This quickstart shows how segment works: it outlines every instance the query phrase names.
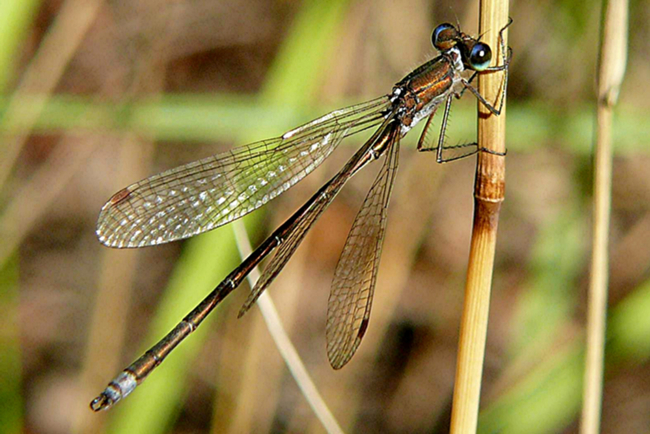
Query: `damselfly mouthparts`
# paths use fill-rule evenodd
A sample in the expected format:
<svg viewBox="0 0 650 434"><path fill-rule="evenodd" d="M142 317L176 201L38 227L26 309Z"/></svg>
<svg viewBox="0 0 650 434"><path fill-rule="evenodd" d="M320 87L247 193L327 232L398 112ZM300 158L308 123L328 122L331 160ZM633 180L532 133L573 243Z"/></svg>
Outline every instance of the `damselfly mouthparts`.
<svg viewBox="0 0 650 434"><path fill-rule="evenodd" d="M336 269L329 298L326 329L327 355L334 370L343 367L355 353L367 329L387 218L387 208L397 168L400 141L421 119L428 118L418 144L418 151L436 151L438 163L473 155L479 150L476 144L444 146L445 130L452 99L461 97L467 89L494 115L499 115L505 100L511 51L505 47L503 34L509 23L498 33L502 65L488 66L493 55L488 45L461 32L459 28L450 24L441 24L433 31L432 42L440 55L414 70L394 86L391 94L360 104L332 112L275 138L251 144L158 174L129 186L115 194L103 207L98 220L97 235L104 245L119 248L135 248L160 244L193 236L233 221L256 209L290 188L322 163L345 137L378 126L377 130L351 158L346 165L239 265L191 312L166 336L115 378L101 394L91 402L91 408L96 411L109 408L132 391L180 342L199 326L205 318L264 258L275 252L239 313L240 317L246 312L280 272L312 226L350 178L366 165L384 156L384 162L352 226ZM478 74L504 71L499 107L484 99L471 83ZM444 102L444 112L437 146L428 146L426 139L434 113Z"/></svg>

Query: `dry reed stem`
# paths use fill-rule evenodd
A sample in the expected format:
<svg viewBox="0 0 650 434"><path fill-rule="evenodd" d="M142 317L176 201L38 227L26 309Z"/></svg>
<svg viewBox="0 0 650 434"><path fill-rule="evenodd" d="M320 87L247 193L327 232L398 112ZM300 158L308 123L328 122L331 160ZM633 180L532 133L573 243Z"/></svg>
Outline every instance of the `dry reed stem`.
<svg viewBox="0 0 650 434"><path fill-rule="evenodd" d="M267 327L277 348L306 400L325 429L329 433L344 433L340 427L319 392L310 376L284 328L274 304L268 292L263 292L256 303L262 314ZM238 221L233 223L238 248L243 258L248 256L252 250L242 222ZM252 288L261 274L256 266L248 276L249 282Z"/></svg>
<svg viewBox="0 0 650 434"><path fill-rule="evenodd" d="M247 338L247 348L241 358L242 372L239 374L241 378L236 391L231 393L235 408L228 414L229 424L228 432L236 434L255 430L259 432L271 432L275 413L280 400L285 372L285 364L282 358L268 356L275 351L275 344L268 339L269 333L262 316L251 315L246 321L252 320L249 334ZM310 249L308 245L309 241L305 239L302 249L298 249L291 258L291 267L287 267L282 274L282 290L275 293L274 300L283 307L282 321L285 328L290 331L295 329L295 318L299 311L298 305L301 292L298 288L304 287L306 275L306 264ZM320 177L304 179L300 187L308 191L316 190L324 181L322 173L316 173ZM274 216L272 227L278 227L283 220ZM218 429L218 424L213 424L213 430ZM320 432L320 422L315 421ZM258 368L264 366L263 370Z"/></svg>
<svg viewBox="0 0 650 434"><path fill-rule="evenodd" d="M476 433L487 328L491 285L499 210L504 197L505 183L505 159L501 156L480 152L478 158L475 186L475 209L463 313L461 323L457 365L452 406L451 433ZM508 21L508 2L483 1L480 6L479 31L484 41L494 49L496 65L502 62L498 40L498 32ZM480 147L503 153L505 149L505 106L500 116L492 116L479 102L478 143ZM479 75L479 91L489 102L497 101L500 97L503 74L492 73ZM503 44L507 46L507 37Z"/></svg>
<svg viewBox="0 0 650 434"><path fill-rule="evenodd" d="M617 100L620 87L625 71L627 38L627 12L628 6L626 0L614 0L605 2L601 21L603 26L601 35L597 93L597 120L594 171L593 239L587 319L587 335L582 415L580 431L584 434L595 434L600 431L604 362L604 351L606 326L608 273L608 239L611 203L612 153L611 133L612 111Z"/></svg>

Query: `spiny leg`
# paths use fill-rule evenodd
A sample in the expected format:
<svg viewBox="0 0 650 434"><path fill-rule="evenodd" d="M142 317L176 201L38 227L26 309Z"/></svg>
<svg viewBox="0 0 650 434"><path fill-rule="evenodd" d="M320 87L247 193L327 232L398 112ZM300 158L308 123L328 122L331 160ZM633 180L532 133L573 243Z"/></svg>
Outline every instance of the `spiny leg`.
<svg viewBox="0 0 650 434"><path fill-rule="evenodd" d="M446 129L452 101L452 94L445 101L445 106L438 141L436 147L429 147L425 145L424 135L426 134L432 120L433 112L428 120L419 142L418 145L418 151L425 152L436 151L436 161L439 163L444 163L464 158L473 155L478 151L476 143L458 145L454 146L445 146L445 139ZM469 151L449 157L445 157L445 151L450 150L464 150L469 148Z"/></svg>
<svg viewBox="0 0 650 434"><path fill-rule="evenodd" d="M432 150L427 146L429 135L430 129L433 123L434 116L437 111L438 105L433 110L433 111L428 117L417 144L417 150L420 152L424 152Z"/></svg>
<svg viewBox="0 0 650 434"><path fill-rule="evenodd" d="M509 66L512 55L512 51L509 46L506 50L503 34L506 29L514 22L511 17L508 22L499 32L499 50L501 54L503 64L496 66L487 68L480 72L495 72L504 71L504 76L501 84L500 101L498 109L486 100L471 83L479 73L478 71L473 73L469 80L462 78L461 83L465 86L456 97L460 98L468 88L482 104L493 114L497 116L501 114L506 97L509 74ZM471 147L476 147L472 152L448 159L442 160L438 159L438 162L443 162L450 161L472 155L477 152L486 152L494 155L505 156L508 151L500 152L485 148L478 148L477 144L473 143L449 147L443 147L443 149L448 149Z"/></svg>
<svg viewBox="0 0 650 434"><path fill-rule="evenodd" d="M506 152L498 152L485 148L478 148L477 143L470 143L451 146L445 146L445 139L446 129L452 101L451 95L445 100L445 107L439 135L438 143L436 147L426 147L423 139L432 121L433 113L428 120L424 130L418 143L418 151L423 152L428 152L436 150L436 160L439 164L453 161L468 157L473 155L480 151L500 156L505 156ZM445 157L445 151L461 151L461 153ZM450 152L447 155L454 153Z"/></svg>
<svg viewBox="0 0 650 434"><path fill-rule="evenodd" d="M509 66L512 54L512 50L508 47L506 51L503 33L512 23L512 19L510 19L508 23L499 31L499 51L501 52L503 65L489 67L482 71L487 73L504 71L504 75L501 86L499 109L495 108L496 100L494 104L488 102L478 91L475 87L471 85L472 80L476 77L477 73L474 73L469 80L462 78L461 81L464 87L461 91L458 97L460 98L466 89L469 89L483 105L485 107L493 114L498 116L501 112L506 98L509 72Z"/></svg>

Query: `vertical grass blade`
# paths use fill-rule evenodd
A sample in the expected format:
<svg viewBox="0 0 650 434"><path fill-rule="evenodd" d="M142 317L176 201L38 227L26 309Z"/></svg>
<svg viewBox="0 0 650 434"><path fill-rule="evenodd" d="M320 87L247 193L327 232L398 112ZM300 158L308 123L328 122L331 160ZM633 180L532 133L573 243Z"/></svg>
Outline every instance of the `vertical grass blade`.
<svg viewBox="0 0 650 434"><path fill-rule="evenodd" d="M591 263L589 294L589 302L587 314L587 342L581 430L582 434L597 434L600 430L602 398L605 338L607 307L608 270L609 266L608 249L608 242L611 206L612 152L612 112L617 100L625 69L627 53L627 15L628 5L626 0L613 0L604 2L602 18L602 28L598 75L597 116L596 139L594 165L593 244Z"/></svg>
<svg viewBox="0 0 650 434"><path fill-rule="evenodd" d="M478 158L475 187L475 210L463 312L462 316L452 408L451 433L476 433L490 298L492 276L499 212L505 189L505 157L484 152L480 152ZM490 47L499 47L497 38L500 29L508 23L508 3L485 0L480 4L479 32ZM505 110L498 116L493 116L478 102L480 112L478 130L478 146L501 153L505 152ZM496 101L501 95L502 74L484 74L479 76L479 91L489 101ZM496 63L503 60L496 56ZM507 47L507 39L503 42Z"/></svg>

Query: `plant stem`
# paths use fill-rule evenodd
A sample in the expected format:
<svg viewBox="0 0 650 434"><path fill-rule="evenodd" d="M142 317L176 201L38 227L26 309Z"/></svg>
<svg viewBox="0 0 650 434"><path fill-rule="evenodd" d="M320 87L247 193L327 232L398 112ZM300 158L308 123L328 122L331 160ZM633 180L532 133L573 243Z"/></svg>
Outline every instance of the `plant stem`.
<svg viewBox="0 0 650 434"><path fill-rule="evenodd" d="M505 185L505 157L485 152L479 152L475 185L475 211L465 294L464 308L461 323L457 365L452 410L451 433L476 433L484 355L487 330L491 285L499 210L504 197ZM492 116L479 102L478 145L480 149L489 149L502 154L505 150L505 111L499 116ZM495 53L501 53L497 40L499 31L508 21L508 2L485 1L480 5L480 34L484 35L482 39L495 49ZM479 79L479 91L489 101L498 101L502 92L502 74L480 74ZM501 55L495 55L496 61L501 62Z"/></svg>
<svg viewBox="0 0 650 434"><path fill-rule="evenodd" d="M601 21L603 25L601 34L597 97L597 123L594 165L594 207L592 252L587 320L587 333L582 415L580 431L584 434L595 434L600 431L604 362L604 351L607 311L608 261L608 241L611 201L612 161L612 110L616 103L626 64L627 28L627 12L628 6L626 0L605 1Z"/></svg>

